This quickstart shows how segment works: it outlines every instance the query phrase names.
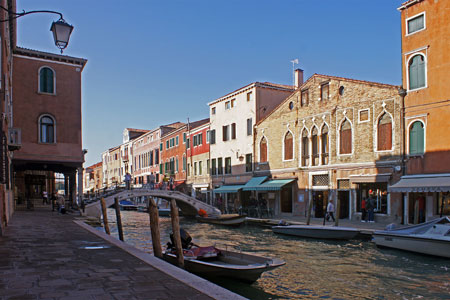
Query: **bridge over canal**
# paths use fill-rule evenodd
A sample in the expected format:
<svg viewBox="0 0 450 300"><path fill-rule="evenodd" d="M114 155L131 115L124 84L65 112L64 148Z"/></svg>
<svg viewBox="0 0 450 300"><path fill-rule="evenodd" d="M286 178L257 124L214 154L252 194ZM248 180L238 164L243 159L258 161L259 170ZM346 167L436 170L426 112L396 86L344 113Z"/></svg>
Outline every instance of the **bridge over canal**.
<svg viewBox="0 0 450 300"><path fill-rule="evenodd" d="M141 189L125 190L105 197L106 206L108 207L114 204L114 199L118 198L119 201L127 199L132 199L138 197L150 197L161 198L169 201L172 199L176 200L177 205L183 213L184 215L191 216L195 216L199 209L203 209L210 215L219 215L221 214L220 210L197 199L177 191L161 190L155 189L139 188ZM101 205L99 200L93 203L87 204L85 208L84 215L100 218L101 214Z"/></svg>

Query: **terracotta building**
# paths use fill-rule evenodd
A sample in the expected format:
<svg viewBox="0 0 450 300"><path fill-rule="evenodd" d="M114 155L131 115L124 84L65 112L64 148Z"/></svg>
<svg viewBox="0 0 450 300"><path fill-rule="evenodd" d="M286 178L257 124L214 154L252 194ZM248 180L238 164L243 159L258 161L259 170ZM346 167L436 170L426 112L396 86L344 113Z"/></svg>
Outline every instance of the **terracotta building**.
<svg viewBox="0 0 450 300"><path fill-rule="evenodd" d="M76 191L76 173L80 183L82 179L82 165L84 161L84 152L82 148L81 83L81 74L86 63L85 59L54 54L16 47L13 56L13 70L14 84L13 88L14 114L14 127L20 129L22 145L20 149L14 153L13 164L15 175L14 179L17 190L17 198L19 203L26 199L40 197L43 191L54 192L54 172L61 173L65 176L66 197L70 202L75 203ZM82 193L80 184L78 193Z"/></svg>
<svg viewBox="0 0 450 300"><path fill-rule="evenodd" d="M404 200L404 216L408 223L415 223L422 222L439 215L450 215L450 140L448 136L450 125L450 45L449 41L450 31L450 1L436 0L411 0L402 4L398 10L401 12L402 44L402 74L403 86L406 91L406 95L404 99L404 117L403 124L405 131L404 145L405 149L405 172L400 182L391 189L392 192L402 193Z"/></svg>
<svg viewBox="0 0 450 300"><path fill-rule="evenodd" d="M361 218L361 201L371 195L376 198L375 219L400 222L402 214L400 197L388 195L388 187L397 181L401 174L402 135L401 130L401 98L398 86L316 74L312 76L270 114L256 124L255 135L255 167L254 176L266 180L252 189L258 193L258 197L264 198L275 215L306 215L311 206L312 217L322 218L329 199L339 200L341 218L356 219ZM264 179L268 175L272 180Z"/></svg>
<svg viewBox="0 0 450 300"><path fill-rule="evenodd" d="M192 196L203 200L204 201L210 202L211 181L210 172L210 151L209 118L204 120L190 124L188 132L186 133L186 137L183 136L183 145L188 141L186 149L186 153L183 157L183 169L186 169L186 162L189 167L189 170L187 174L186 184Z"/></svg>

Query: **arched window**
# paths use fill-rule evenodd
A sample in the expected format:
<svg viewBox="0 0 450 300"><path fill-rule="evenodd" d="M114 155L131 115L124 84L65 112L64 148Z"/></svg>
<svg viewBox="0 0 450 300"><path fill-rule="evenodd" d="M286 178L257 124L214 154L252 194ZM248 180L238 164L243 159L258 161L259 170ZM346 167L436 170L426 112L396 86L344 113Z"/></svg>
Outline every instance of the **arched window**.
<svg viewBox="0 0 450 300"><path fill-rule="evenodd" d="M328 138L328 132L329 130L327 125L325 125L322 127L321 138L321 146L322 160L322 164L324 165L328 164L329 151Z"/></svg>
<svg viewBox="0 0 450 300"><path fill-rule="evenodd" d="M412 123L409 129L409 154L412 155L420 155L424 153L424 127L423 123L419 121L414 121L416 122Z"/></svg>
<svg viewBox="0 0 450 300"><path fill-rule="evenodd" d="M284 160L289 160L293 159L293 136L291 132L287 132L284 139Z"/></svg>
<svg viewBox="0 0 450 300"><path fill-rule="evenodd" d="M44 67L40 69L39 76L39 91L42 93L49 93L53 94L54 92L54 74L53 70L47 67Z"/></svg>
<svg viewBox="0 0 450 300"><path fill-rule="evenodd" d="M319 163L319 157L318 138L318 131L317 127L314 126L311 136L312 150L312 166L317 166Z"/></svg>
<svg viewBox="0 0 450 300"><path fill-rule="evenodd" d="M54 143L55 141L55 137L54 139L55 133L55 128L54 121L51 117L47 116L42 116L44 117L41 117L39 122L40 134L40 142L43 143Z"/></svg>
<svg viewBox="0 0 450 300"><path fill-rule="evenodd" d="M309 144L308 133L306 129L305 128L302 132L302 166L308 166L309 164Z"/></svg>
<svg viewBox="0 0 450 300"><path fill-rule="evenodd" d="M348 119L345 119L342 123L340 129L340 154L351 154L352 148L352 129L351 124Z"/></svg>
<svg viewBox="0 0 450 300"><path fill-rule="evenodd" d="M385 112L379 119L377 129L377 150L380 151L387 150L391 150L392 148L392 120L390 116Z"/></svg>
<svg viewBox="0 0 450 300"><path fill-rule="evenodd" d="M260 162L267 162L267 142L265 137L264 136L261 140L260 145Z"/></svg>
<svg viewBox="0 0 450 300"><path fill-rule="evenodd" d="M418 54L416 55L410 59L408 67L409 75L409 89L412 90L427 86L426 85L425 80L426 65L425 67L425 58L422 54Z"/></svg>

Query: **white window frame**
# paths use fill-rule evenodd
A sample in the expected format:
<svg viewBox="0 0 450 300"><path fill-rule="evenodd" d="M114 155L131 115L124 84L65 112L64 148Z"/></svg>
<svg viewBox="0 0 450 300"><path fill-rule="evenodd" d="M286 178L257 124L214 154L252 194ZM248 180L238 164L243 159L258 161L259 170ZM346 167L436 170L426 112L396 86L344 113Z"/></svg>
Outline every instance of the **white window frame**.
<svg viewBox="0 0 450 300"><path fill-rule="evenodd" d="M374 152L379 153L391 152L394 151L395 146L395 133L394 135L395 127L394 118L392 114L390 113L385 109L383 109L383 110L378 116L375 120L374 125L374 132L375 132L373 140L374 140ZM392 127L391 130L391 149L387 150L378 150L378 124L380 119L383 115L384 113L388 114L390 116L391 120Z"/></svg>
<svg viewBox="0 0 450 300"><path fill-rule="evenodd" d="M405 36L409 36L422 31L426 29L426 11L419 13L406 19L405 22ZM419 17L419 16L423 15L424 17L423 16L424 23L424 27L422 29L415 31L411 33L408 32L408 22L415 18Z"/></svg>
<svg viewBox="0 0 450 300"><path fill-rule="evenodd" d="M420 118L411 118L407 126L407 135L406 133L407 144L406 151L408 156L416 157L417 156L423 156L426 152L426 141L427 133L426 135L427 122ZM424 150L423 154L410 154L410 131L412 124L416 122L417 121L418 121L422 123L424 127Z"/></svg>
<svg viewBox="0 0 450 300"><path fill-rule="evenodd" d="M267 136L265 136L264 133L260 140L259 138L258 149L258 164L269 164L269 144ZM261 152L260 145L261 147L261 142L264 138L266 141L266 155L267 161L265 162L261 162Z"/></svg>
<svg viewBox="0 0 450 300"><path fill-rule="evenodd" d="M310 167L311 165L311 155L310 151L311 146L310 139L310 132L306 126L303 126L299 133L299 159L298 166L301 168ZM308 144L308 151L310 159L309 158L308 165L304 166L302 165L303 157L303 152L302 154L303 146L303 133L305 130L307 134Z"/></svg>
<svg viewBox="0 0 450 300"><path fill-rule="evenodd" d="M339 126L337 128L337 137L336 152L338 156L346 157L351 156L353 155L354 151L354 147L355 147L354 143L354 139L355 131L354 125L346 115L341 121L339 124ZM343 122L346 120L348 120L351 126L352 134L351 138L352 146L351 153L347 153L343 154L340 153L340 127L341 129Z"/></svg>
<svg viewBox="0 0 450 300"><path fill-rule="evenodd" d="M44 144L48 145L51 144L55 144L57 143L56 130L56 120L52 115L48 114L43 114L39 116L38 121L38 143L40 144ZM54 141L51 143L46 142L42 142L41 137L41 119L45 117L49 117L53 122L53 133Z"/></svg>
<svg viewBox="0 0 450 300"><path fill-rule="evenodd" d="M289 128L282 137L282 161L285 162L294 161L295 159L295 137L293 133ZM293 158L291 159L285 159L285 138L288 132L291 133L293 141L292 140L293 154Z"/></svg>

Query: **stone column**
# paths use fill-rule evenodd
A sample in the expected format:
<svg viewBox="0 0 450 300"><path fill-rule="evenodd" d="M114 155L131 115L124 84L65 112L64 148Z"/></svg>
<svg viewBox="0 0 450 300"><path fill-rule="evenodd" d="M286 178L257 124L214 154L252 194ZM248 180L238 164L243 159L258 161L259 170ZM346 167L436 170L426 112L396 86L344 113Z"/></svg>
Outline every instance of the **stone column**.
<svg viewBox="0 0 450 300"><path fill-rule="evenodd" d="M78 199L79 203L77 204L81 204L83 197L83 169L84 168L80 167L77 169L78 179Z"/></svg>

